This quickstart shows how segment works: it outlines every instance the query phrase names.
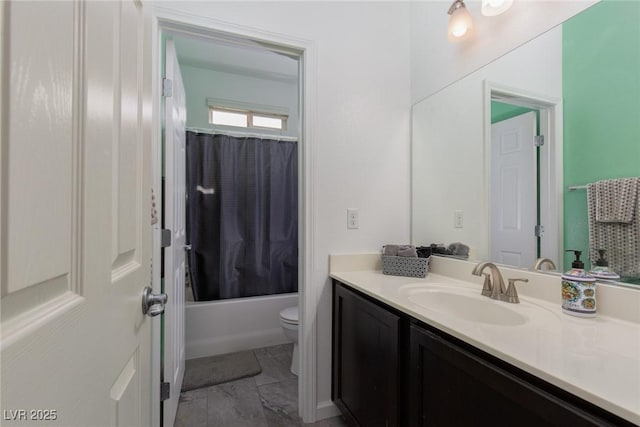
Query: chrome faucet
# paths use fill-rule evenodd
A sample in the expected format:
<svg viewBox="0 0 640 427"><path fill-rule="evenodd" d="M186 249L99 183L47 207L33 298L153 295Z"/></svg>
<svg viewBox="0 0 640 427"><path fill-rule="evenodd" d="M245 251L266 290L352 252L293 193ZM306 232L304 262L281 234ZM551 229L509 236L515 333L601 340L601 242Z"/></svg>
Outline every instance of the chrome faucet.
<svg viewBox="0 0 640 427"><path fill-rule="evenodd" d="M506 292L504 284L504 280L499 270L496 265L490 262L481 262L473 269L472 274L480 277L483 273L484 269L488 267L491 271L491 277L485 273L484 287L483 285L482 295L488 296L492 299L501 300L505 301Z"/></svg>
<svg viewBox="0 0 640 427"><path fill-rule="evenodd" d="M533 267L534 270L542 270L542 267L544 264L548 264L550 268L548 269L552 270L556 270L557 268L555 264L551 259L545 258L538 258L535 263Z"/></svg>
<svg viewBox="0 0 640 427"><path fill-rule="evenodd" d="M528 282L528 279L518 278L510 279L508 280L509 284L507 289L505 291L504 280L499 270L496 265L490 262L481 262L475 266L472 272L473 275L479 276L484 275L484 283L482 291L482 295L487 296L492 299L513 303L519 303L519 299L515 285L516 281ZM482 273L487 266L491 270L491 274Z"/></svg>

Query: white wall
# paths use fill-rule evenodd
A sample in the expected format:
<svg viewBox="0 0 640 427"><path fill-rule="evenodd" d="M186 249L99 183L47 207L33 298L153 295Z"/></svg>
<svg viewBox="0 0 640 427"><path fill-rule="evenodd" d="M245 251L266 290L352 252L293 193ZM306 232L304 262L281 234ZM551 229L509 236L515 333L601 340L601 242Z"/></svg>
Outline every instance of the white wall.
<svg viewBox="0 0 640 427"><path fill-rule="evenodd" d="M319 298L317 317L318 342L317 401L321 408L330 401L331 377L331 289L328 277L328 253L375 252L386 242L409 242L409 184L410 60L409 3L359 2L271 2L259 3L237 2L161 2L159 6L238 25L311 41L315 47L317 68L315 86L317 94L315 125L316 156L314 162L317 191L312 195L315 212L313 257L315 269L311 286ZM360 208L360 230L346 230L346 211L348 207Z"/></svg>
<svg viewBox="0 0 640 427"><path fill-rule="evenodd" d="M471 247L470 257L474 259L490 259L488 251L488 214L484 144L484 84L485 80L524 91L562 100L562 27L557 27L413 106L412 133L412 174L413 178L412 199L412 239L417 244L463 242ZM464 214L464 228L454 228L454 210L462 210Z"/></svg>
<svg viewBox="0 0 640 427"><path fill-rule="evenodd" d="M213 127L209 122L207 98L218 98L246 103L275 106L288 109L289 113L287 131L281 134L289 136L298 136L298 93L297 82L285 82L224 72L181 64L180 66L186 93L187 127L195 127L205 129Z"/></svg>
<svg viewBox="0 0 640 427"><path fill-rule="evenodd" d="M448 8L451 2L437 1L411 1L411 97L414 104L544 32L558 25L567 19L598 1L598 0L552 1L520 1L516 0L512 8L502 15L495 17L483 17L480 12L481 1L467 1L467 6L473 18L475 35L472 39L459 43L450 43L447 38Z"/></svg>

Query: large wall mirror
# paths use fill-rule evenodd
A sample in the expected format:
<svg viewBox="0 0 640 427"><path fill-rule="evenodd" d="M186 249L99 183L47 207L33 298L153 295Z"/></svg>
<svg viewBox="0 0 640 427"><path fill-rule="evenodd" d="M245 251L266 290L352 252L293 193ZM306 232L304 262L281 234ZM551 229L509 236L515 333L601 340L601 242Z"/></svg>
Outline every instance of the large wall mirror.
<svg viewBox="0 0 640 427"><path fill-rule="evenodd" d="M581 250L587 269L591 266L596 248L590 248L586 185L597 181L640 176L640 6L638 2L602 1L415 105L412 111L412 241L417 244L462 242L470 247L470 258L526 268L531 268L538 257L552 258L559 271L565 271L573 259L565 251L569 249ZM640 284L640 195L635 202L635 230L621 236L610 251L632 251L637 264L622 278L625 283Z"/></svg>

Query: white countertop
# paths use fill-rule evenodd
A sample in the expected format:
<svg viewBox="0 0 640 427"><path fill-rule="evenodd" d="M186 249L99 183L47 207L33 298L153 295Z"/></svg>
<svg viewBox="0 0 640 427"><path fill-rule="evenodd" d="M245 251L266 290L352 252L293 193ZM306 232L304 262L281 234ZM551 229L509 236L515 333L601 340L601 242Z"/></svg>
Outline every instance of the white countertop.
<svg viewBox="0 0 640 427"><path fill-rule="evenodd" d="M417 319L435 327L515 366L640 426L640 324L602 315L592 318L579 318L563 314L560 305L546 300L520 295L521 304L517 305L486 299L491 303L512 306L530 320L526 323L515 326L495 325L468 321L434 309L419 305L411 301L406 290L410 284L439 284L452 287L453 292L467 292L471 289L480 293L481 287L475 283L455 279L448 276L430 273L423 279L384 275L380 270L363 270L359 271L332 271L330 276Z"/></svg>

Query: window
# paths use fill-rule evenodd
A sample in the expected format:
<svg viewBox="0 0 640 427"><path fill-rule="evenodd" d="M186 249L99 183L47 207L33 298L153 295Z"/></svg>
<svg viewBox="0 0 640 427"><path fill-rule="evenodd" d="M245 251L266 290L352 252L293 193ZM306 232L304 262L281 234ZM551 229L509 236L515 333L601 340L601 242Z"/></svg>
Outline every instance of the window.
<svg viewBox="0 0 640 427"><path fill-rule="evenodd" d="M226 111L225 110L210 108L210 122L213 124L241 127L247 127L248 122L246 113L242 112Z"/></svg>
<svg viewBox="0 0 640 427"><path fill-rule="evenodd" d="M209 122L215 125L219 125L246 128L255 128L275 130L286 130L288 115L277 113L260 112L247 109L233 109L221 106L209 105Z"/></svg>
<svg viewBox="0 0 640 427"><path fill-rule="evenodd" d="M280 116L272 116L253 114L251 117L253 127L259 127L272 129L285 130L286 128L286 117Z"/></svg>

